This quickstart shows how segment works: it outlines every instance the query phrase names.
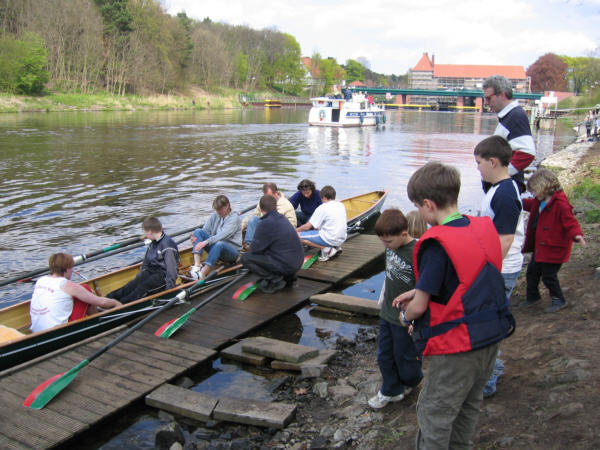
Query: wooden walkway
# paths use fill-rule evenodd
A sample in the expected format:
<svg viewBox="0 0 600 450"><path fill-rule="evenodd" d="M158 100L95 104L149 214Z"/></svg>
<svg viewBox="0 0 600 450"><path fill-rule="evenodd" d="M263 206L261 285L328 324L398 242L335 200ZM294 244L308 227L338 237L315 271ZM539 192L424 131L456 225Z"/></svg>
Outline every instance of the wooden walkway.
<svg viewBox="0 0 600 450"><path fill-rule="evenodd" d="M345 242L343 253L324 263L317 262L311 269L301 271L297 285L268 296L257 291L244 302L231 299L237 286L233 286L198 311L169 340L157 338L153 333L159 325L188 311L191 305L181 305L165 312L84 368L69 386L41 410L33 410L22 406L23 400L38 384L52 376L70 369L114 338L114 333L87 342L46 359L38 360L0 378L0 447L5 448L51 448L67 442L99 422L138 401L162 384L176 379L193 368L214 358L220 348L282 314L295 309L313 295L326 291L332 284L350 276L354 272L382 255L382 247L375 236L362 235ZM251 281L253 276L247 276L241 283ZM201 296L191 304L201 302Z"/></svg>

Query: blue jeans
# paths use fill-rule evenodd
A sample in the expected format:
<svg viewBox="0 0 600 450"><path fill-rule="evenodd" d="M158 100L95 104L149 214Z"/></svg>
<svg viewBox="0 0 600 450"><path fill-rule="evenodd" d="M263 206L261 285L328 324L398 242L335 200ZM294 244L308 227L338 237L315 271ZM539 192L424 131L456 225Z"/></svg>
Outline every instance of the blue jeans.
<svg viewBox="0 0 600 450"><path fill-rule="evenodd" d="M331 247L331 245L324 241L319 235L319 231L317 230L311 230L307 231L301 231L300 234L300 239L302 240L306 240L318 245L325 247Z"/></svg>
<svg viewBox="0 0 600 450"><path fill-rule="evenodd" d="M252 217L251 215L247 224L246 233L244 239L245 243L249 245L251 244L254 235L260 219L258 216L252 215Z"/></svg>
<svg viewBox="0 0 600 450"><path fill-rule="evenodd" d="M296 210L295 212L297 221L297 226L299 226L303 225L308 222L312 214L308 214L300 210Z"/></svg>
<svg viewBox="0 0 600 450"><path fill-rule="evenodd" d="M516 284L516 282L520 273L520 270L519 272L509 273L502 273L502 276L504 280L505 292L506 297L508 302L510 302L510 298L513 290Z"/></svg>
<svg viewBox="0 0 600 450"><path fill-rule="evenodd" d="M204 263L210 267L214 267L218 259L220 259L225 262L233 262L236 260L239 253L233 246L223 241L220 241L214 244L205 246L203 250L207 251L208 255ZM207 232L202 229L196 229L193 234L198 239L194 245L200 242L207 240L210 236ZM201 251L192 250L192 253L200 254Z"/></svg>
<svg viewBox="0 0 600 450"><path fill-rule="evenodd" d="M421 360L411 337L406 328L389 322L380 318L378 342L377 359L383 381L380 391L383 395L390 396L395 396L403 393L406 386L413 387L417 385L423 377L421 366Z"/></svg>

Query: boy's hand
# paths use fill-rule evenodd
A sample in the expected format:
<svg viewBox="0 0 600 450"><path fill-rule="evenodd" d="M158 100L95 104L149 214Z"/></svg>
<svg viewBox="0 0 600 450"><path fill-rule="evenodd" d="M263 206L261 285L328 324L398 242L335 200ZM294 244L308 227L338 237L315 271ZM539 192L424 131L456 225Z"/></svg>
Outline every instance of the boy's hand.
<svg viewBox="0 0 600 450"><path fill-rule="evenodd" d="M576 235L573 240L578 243L582 245L582 246L586 246L586 244L584 239L582 235Z"/></svg>
<svg viewBox="0 0 600 450"><path fill-rule="evenodd" d="M394 299L392 303L392 306L396 308L406 309L406 307L414 297L415 295L415 289L412 289L412 290L405 292Z"/></svg>

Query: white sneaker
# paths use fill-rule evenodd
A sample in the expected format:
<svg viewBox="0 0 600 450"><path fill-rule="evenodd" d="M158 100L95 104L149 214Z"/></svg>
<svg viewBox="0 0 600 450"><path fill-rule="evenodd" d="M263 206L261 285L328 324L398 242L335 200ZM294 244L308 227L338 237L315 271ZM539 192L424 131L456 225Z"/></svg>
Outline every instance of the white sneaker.
<svg viewBox="0 0 600 450"><path fill-rule="evenodd" d="M195 265L190 268L190 277L194 279L195 280L201 280L203 277L201 273L202 266L195 266Z"/></svg>
<svg viewBox="0 0 600 450"><path fill-rule="evenodd" d="M409 387L405 387L404 392L396 396L386 396L381 393L381 391L378 391L377 395L376 395L368 400L369 406L374 409L379 409L384 407L390 402L395 402L403 400L413 389Z"/></svg>
<svg viewBox="0 0 600 450"><path fill-rule="evenodd" d="M323 262L328 260L338 253L338 249L334 247L324 247L321 251L321 256L317 259L322 262Z"/></svg>

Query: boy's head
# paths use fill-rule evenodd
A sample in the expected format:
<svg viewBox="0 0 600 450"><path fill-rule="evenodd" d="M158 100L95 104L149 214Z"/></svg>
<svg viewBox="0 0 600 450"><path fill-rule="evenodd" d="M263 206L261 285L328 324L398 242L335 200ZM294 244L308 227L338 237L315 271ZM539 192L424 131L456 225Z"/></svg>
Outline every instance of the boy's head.
<svg viewBox="0 0 600 450"><path fill-rule="evenodd" d="M414 172L409 181L407 187L407 193L410 200L418 207L422 207L426 200L433 202L438 209L443 209L456 206L461 184L459 171L456 168L442 164L438 162L430 162L425 165Z"/></svg>
<svg viewBox="0 0 600 450"><path fill-rule="evenodd" d="M561 189L560 183L556 175L551 170L543 168L539 168L530 178L527 184L527 189L539 199L542 200L552 196L557 191Z"/></svg>
<svg viewBox="0 0 600 450"><path fill-rule="evenodd" d="M334 188L329 185L325 185L320 191L320 196L322 199L331 200L335 200L336 196L336 192Z"/></svg>
<svg viewBox="0 0 600 450"><path fill-rule="evenodd" d="M259 206L260 208L265 214L272 211L276 210L277 204L277 200L272 195L266 194L260 198L259 202Z"/></svg>
<svg viewBox="0 0 600 450"><path fill-rule="evenodd" d="M407 213L406 218L408 225L408 234L412 237L417 239L421 237L427 230L427 222L422 218L418 210L414 210Z"/></svg>
<svg viewBox="0 0 600 450"><path fill-rule="evenodd" d="M144 220L142 224L142 228L145 233L145 237L152 240L156 240L160 238L163 229L162 224L159 219L153 217L149 217Z"/></svg>
<svg viewBox="0 0 600 450"><path fill-rule="evenodd" d="M408 233L408 223L406 218L400 210L392 208L384 211L377 220L375 226L375 232L385 247L394 250L401 246L406 244L412 240Z"/></svg>
<svg viewBox="0 0 600 450"><path fill-rule="evenodd" d="M58 253L52 254L49 258L49 268L51 274L56 274L64 277L68 270L74 267L74 260L72 256L68 254L64 253Z"/></svg>
<svg viewBox="0 0 600 450"><path fill-rule="evenodd" d="M494 183L508 177L508 168L512 155L512 150L507 140L500 136L495 135L487 138L478 143L474 150L474 154L477 165L477 168L480 172L484 181Z"/></svg>
<svg viewBox="0 0 600 450"><path fill-rule="evenodd" d="M213 202L212 206L219 216L219 217L223 218L227 216L231 212L231 208L229 200L225 195L218 195Z"/></svg>

